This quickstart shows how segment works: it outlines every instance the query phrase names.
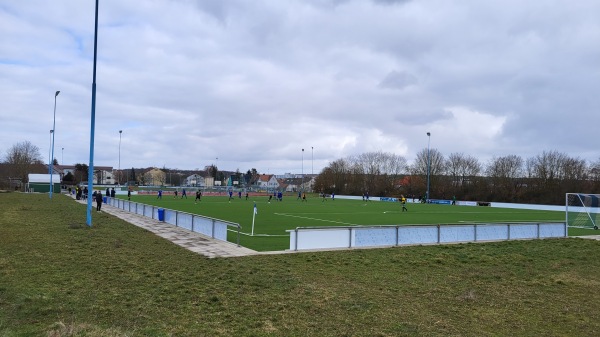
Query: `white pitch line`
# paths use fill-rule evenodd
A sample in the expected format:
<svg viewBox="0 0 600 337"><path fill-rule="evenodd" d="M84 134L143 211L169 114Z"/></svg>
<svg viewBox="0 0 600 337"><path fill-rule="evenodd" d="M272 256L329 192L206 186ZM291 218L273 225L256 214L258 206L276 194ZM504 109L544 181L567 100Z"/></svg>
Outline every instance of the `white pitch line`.
<svg viewBox="0 0 600 337"><path fill-rule="evenodd" d="M531 223L543 223L550 222L548 223L559 222L561 221L557 220L508 220L502 219L504 220L498 220L480 221L458 220L457 222L461 223L480 224L489 224L518 223L522 223L526 224Z"/></svg>
<svg viewBox="0 0 600 337"><path fill-rule="evenodd" d="M256 233L253 235L251 233L239 232L240 235L251 236L256 236L279 237L289 237L289 234L278 235L276 234L256 234ZM227 229L227 231L231 231L233 233L237 233L237 231L232 229Z"/></svg>
<svg viewBox="0 0 600 337"><path fill-rule="evenodd" d="M357 224L342 222L338 221L328 220L321 219L308 217L293 215L281 213L273 213L276 215L292 217L304 219L313 220L318 221L335 223L340 224L355 226L357 226Z"/></svg>

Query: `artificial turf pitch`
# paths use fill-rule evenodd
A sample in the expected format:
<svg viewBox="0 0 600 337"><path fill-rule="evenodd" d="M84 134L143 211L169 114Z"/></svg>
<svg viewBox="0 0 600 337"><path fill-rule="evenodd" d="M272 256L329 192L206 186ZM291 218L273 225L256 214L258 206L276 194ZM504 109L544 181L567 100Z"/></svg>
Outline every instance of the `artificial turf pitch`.
<svg viewBox="0 0 600 337"><path fill-rule="evenodd" d="M305 203L294 196L284 196L283 201L268 201L268 196L252 196L247 199L235 197L231 200L226 196L203 196L201 201L196 203L193 196L187 198L164 196L160 200L155 196L133 195L130 201L221 219L240 224L241 228L240 245L259 251L280 250L289 249L289 234L286 230L292 230L298 227L335 226L399 225L448 224L475 223L537 222L553 222L565 220L565 212L465 206L410 203L407 204L408 212L402 212L402 205L397 202L371 201L340 199L333 200L329 198L309 197ZM570 235L594 234L588 230L569 229ZM254 219L254 236L250 236L255 202L258 212ZM229 241L236 242L238 234L230 232Z"/></svg>

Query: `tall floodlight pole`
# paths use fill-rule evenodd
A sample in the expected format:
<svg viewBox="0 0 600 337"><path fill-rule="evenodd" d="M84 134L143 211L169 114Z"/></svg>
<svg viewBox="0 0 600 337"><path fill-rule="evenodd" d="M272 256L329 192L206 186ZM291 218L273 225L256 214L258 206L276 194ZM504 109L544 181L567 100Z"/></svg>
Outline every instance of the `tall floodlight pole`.
<svg viewBox="0 0 600 337"><path fill-rule="evenodd" d="M431 164L430 155L430 132L427 132L428 140L427 160L427 186L426 197L426 201L428 201L430 196L430 168Z"/></svg>
<svg viewBox="0 0 600 337"><path fill-rule="evenodd" d="M304 181L303 166L303 161L304 149L302 149L302 172L301 170L302 176L302 190L304 193Z"/></svg>
<svg viewBox="0 0 600 337"><path fill-rule="evenodd" d="M53 173L54 159L53 161L54 155L54 148L55 130L55 126L56 106L56 98L60 92L61 91L56 91L55 94L55 98L54 107L52 137L52 143L51 150L52 148L51 158L50 163L51 161L50 172L50 199L52 198L53 190Z"/></svg>
<svg viewBox="0 0 600 337"><path fill-rule="evenodd" d="M62 147L61 152L61 165L64 165L64 147Z"/></svg>
<svg viewBox="0 0 600 337"><path fill-rule="evenodd" d="M50 137L48 140L48 173L49 175L51 171L52 173L52 166L50 166L52 163L52 132L55 130L50 130Z"/></svg>
<svg viewBox="0 0 600 337"><path fill-rule="evenodd" d="M311 175L314 175L314 147L311 146Z"/></svg>
<svg viewBox="0 0 600 337"><path fill-rule="evenodd" d="M96 93L96 75L97 53L98 20L98 10L99 0L96 0L95 5L95 27L94 46L93 69L92 97L91 116L90 145L90 153L88 169L88 193L89 195L87 205L87 220L86 224L90 227L92 226L92 218L91 214L92 206L92 199L91 197L93 189L93 174L94 168L93 164L94 154L94 144L95 122Z"/></svg>
<svg viewBox="0 0 600 337"><path fill-rule="evenodd" d="M120 187L121 183L120 181L121 175L121 171L120 167L121 161L121 140L122 130L119 130L119 155L118 170L119 174L118 175L118 184Z"/></svg>
<svg viewBox="0 0 600 337"><path fill-rule="evenodd" d="M51 152L52 148L52 139L53 129L49 130L49 154L48 159L49 157L48 170L48 174L51 174L52 168L51 164L52 162ZM51 191L49 188L49 198L51 198Z"/></svg>

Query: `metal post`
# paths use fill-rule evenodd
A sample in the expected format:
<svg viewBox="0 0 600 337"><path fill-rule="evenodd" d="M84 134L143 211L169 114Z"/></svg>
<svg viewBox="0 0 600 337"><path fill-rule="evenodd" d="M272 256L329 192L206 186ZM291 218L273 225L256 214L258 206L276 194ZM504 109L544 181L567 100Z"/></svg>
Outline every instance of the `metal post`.
<svg viewBox="0 0 600 337"><path fill-rule="evenodd" d="M314 147L311 146L311 175L314 175Z"/></svg>
<svg viewBox="0 0 600 337"><path fill-rule="evenodd" d="M302 172L301 170L302 178L301 177L302 185L302 192L304 192L304 182L303 167L303 159L304 149L302 149Z"/></svg>
<svg viewBox="0 0 600 337"><path fill-rule="evenodd" d="M93 190L93 170L94 166L93 162L94 156L94 144L95 122L96 93L96 75L97 53L98 22L98 14L99 0L96 0L95 13L95 26L94 47L93 70L92 97L91 117L90 140L90 152L88 170L88 192L91 197ZM86 222L87 226L92 227L92 217L91 213L92 207L92 200L89 196L87 206L87 218Z"/></svg>
<svg viewBox="0 0 600 337"><path fill-rule="evenodd" d="M51 164L52 162L51 154L52 144L52 137L53 131L51 128L50 132L49 137L50 135L49 142L49 157L48 170L48 174L51 174L52 168ZM51 191L49 188L49 198L52 198Z"/></svg>
<svg viewBox="0 0 600 337"><path fill-rule="evenodd" d="M119 174L118 175L118 184L120 187L121 183L120 181L121 175L121 171L120 167L121 163L121 140L122 130L119 130L119 153L118 170Z"/></svg>
<svg viewBox="0 0 600 337"><path fill-rule="evenodd" d="M51 148L52 150L50 161L51 165L49 169L50 171L50 199L52 198L53 190L53 176L54 156L54 148L55 130L55 126L56 106L56 98L60 92L61 91L56 91L55 96L53 120L52 137L52 144Z"/></svg>
<svg viewBox="0 0 600 337"><path fill-rule="evenodd" d="M427 185L426 198L426 202L429 200L430 196L430 168L431 164L430 155L430 132L427 132L428 140L427 159Z"/></svg>

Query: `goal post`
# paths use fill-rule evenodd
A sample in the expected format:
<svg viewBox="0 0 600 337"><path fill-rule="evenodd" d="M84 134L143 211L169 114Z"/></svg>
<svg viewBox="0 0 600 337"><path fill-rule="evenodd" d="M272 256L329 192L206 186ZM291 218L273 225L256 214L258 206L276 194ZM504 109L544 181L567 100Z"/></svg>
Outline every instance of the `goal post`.
<svg viewBox="0 0 600 337"><path fill-rule="evenodd" d="M600 222L600 194L574 193L566 193L565 203L566 207L566 225L571 227L597 229Z"/></svg>

